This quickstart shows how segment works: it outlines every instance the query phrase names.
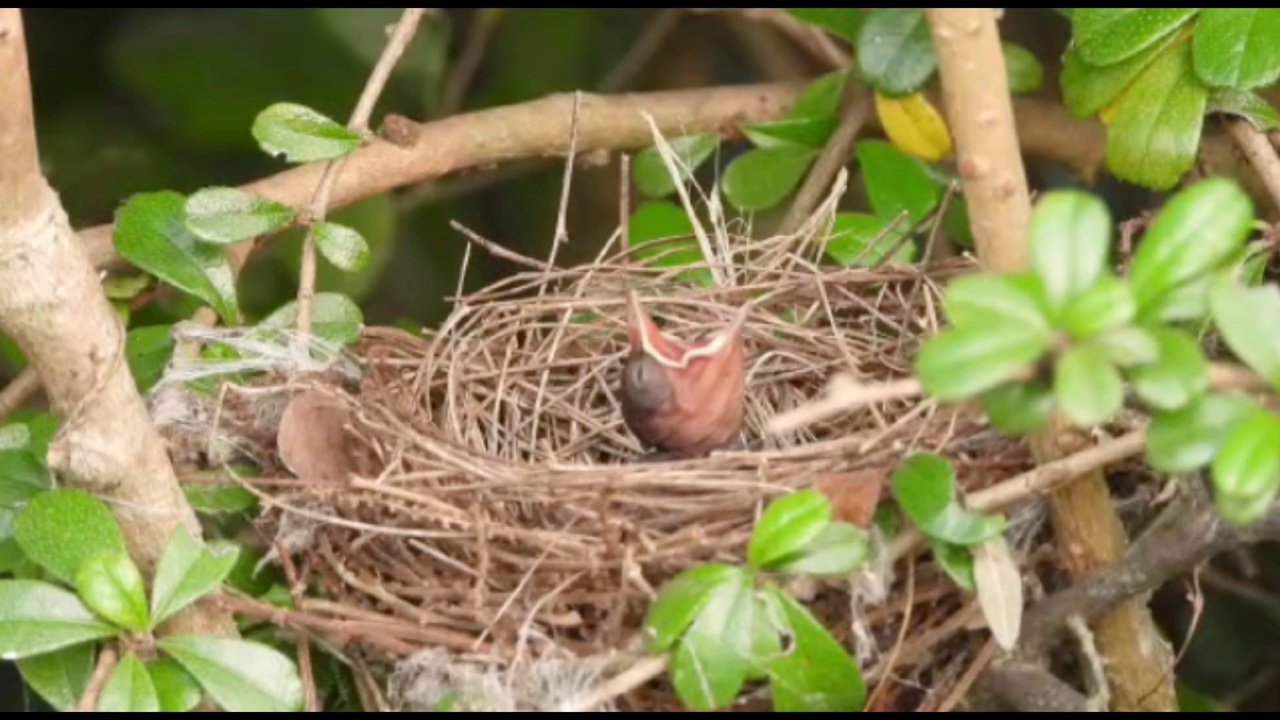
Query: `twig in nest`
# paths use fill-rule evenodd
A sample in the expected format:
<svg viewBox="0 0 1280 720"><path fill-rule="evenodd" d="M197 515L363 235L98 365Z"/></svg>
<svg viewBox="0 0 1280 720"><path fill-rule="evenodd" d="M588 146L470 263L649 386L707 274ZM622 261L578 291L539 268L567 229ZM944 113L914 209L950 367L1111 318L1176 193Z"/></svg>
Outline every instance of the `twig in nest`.
<svg viewBox="0 0 1280 720"><path fill-rule="evenodd" d="M912 621L913 612L916 600L915 595L916 567L914 558L908 558L908 565L906 579L906 590L903 602L903 615L898 635L888 658L885 660L878 684L866 703L866 708L875 708L877 702L886 690L892 673L902 649Z"/></svg>
<svg viewBox="0 0 1280 720"><path fill-rule="evenodd" d="M850 376L842 373L831 379L824 397L787 412L776 415L767 423L766 430L771 435L781 435L835 416L852 409L873 403L918 397L922 392L922 387L918 379L912 378L873 385L860 384Z"/></svg>
<svg viewBox="0 0 1280 720"><path fill-rule="evenodd" d="M368 123L377 100L388 82L391 72L410 42L426 9L422 8L407 8L391 34L387 44L373 69L348 123L348 128L363 135L368 133ZM308 230L303 244L297 305L297 327L303 335L310 334L317 267L316 248L312 232ZM346 156L328 162L312 199L307 217L308 221L313 224L324 220L333 190Z"/></svg>
<svg viewBox="0 0 1280 720"><path fill-rule="evenodd" d="M560 708L559 712L588 712L635 689L660 676L667 669L669 661L666 655L642 657L629 668L584 695L566 701Z"/></svg>
<svg viewBox="0 0 1280 720"><path fill-rule="evenodd" d="M305 633L298 632L295 644L298 658L299 671L303 686L304 712L319 712L319 705L312 663L312 655L309 641ZM275 544L277 555L284 571L290 592L296 607L303 607L303 585L299 582L299 577L288 550L281 541L277 540Z"/></svg>
<svg viewBox="0 0 1280 720"><path fill-rule="evenodd" d="M117 665L119 657L118 652L114 646L109 644L101 650L98 656L94 670L86 686L85 690L75 708L75 712L96 712L101 693L106 683Z"/></svg>

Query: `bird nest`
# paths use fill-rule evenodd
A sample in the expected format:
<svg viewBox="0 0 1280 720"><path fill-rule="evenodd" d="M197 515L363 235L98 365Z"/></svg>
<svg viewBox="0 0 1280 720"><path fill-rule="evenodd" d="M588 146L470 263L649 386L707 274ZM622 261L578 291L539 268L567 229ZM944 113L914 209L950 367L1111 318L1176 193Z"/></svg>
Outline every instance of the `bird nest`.
<svg viewBox="0 0 1280 720"><path fill-rule="evenodd" d="M398 706L422 711L449 697L492 709L548 709L581 697L586 707L678 708L661 678L622 693L591 694L632 662L643 617L664 582L685 568L705 562L742 562L752 525L770 497L815 485L831 495L838 513L867 527L884 475L910 450L939 451L955 462L962 485L982 484L1029 467L1025 453L966 412L912 399L886 400L780 432L769 432L769 420L819 399L833 374L846 373L868 386L909 377L920 338L939 327L940 285L972 267L966 259L920 266L830 269L818 265L827 218L792 236L749 242L719 235L718 283L691 282L690 268L660 269L620 252L568 270L529 260L532 269L456 301L440 330L421 336L389 328L364 328L358 342L346 349L312 338L300 355L297 336L260 329L186 330L186 339L229 346L237 351L175 361L154 398L157 419L190 460L216 470L241 453L255 459L264 477L236 480L263 500L257 526L291 571L317 580L323 595L274 620L313 633L347 655L365 653L395 663L389 689ZM744 336L748 363L745 448L684 461L639 462L643 449L621 421L618 386L626 345L626 289L635 288L666 333L686 339L723 327L745 302L751 305ZM879 560L854 577L796 588L837 637L853 650L872 681L891 674L902 681L878 699L881 706L941 703L987 640L971 597L963 600L940 572L925 567L897 577L888 544L877 536ZM904 616L919 642L902 646ZM201 393L188 390L192 379L209 380Z"/></svg>

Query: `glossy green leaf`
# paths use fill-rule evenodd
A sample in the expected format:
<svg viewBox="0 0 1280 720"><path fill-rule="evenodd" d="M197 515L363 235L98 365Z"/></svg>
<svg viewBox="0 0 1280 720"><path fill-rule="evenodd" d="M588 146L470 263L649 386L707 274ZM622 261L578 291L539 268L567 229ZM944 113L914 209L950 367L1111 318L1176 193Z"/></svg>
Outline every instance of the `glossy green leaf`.
<svg viewBox="0 0 1280 720"><path fill-rule="evenodd" d="M311 226L310 232L317 248L324 257L336 267L346 272L356 272L367 266L370 256L369 245L358 231L347 226L331 222L321 222Z"/></svg>
<svg viewBox="0 0 1280 720"><path fill-rule="evenodd" d="M661 155L655 147L649 147L637 154L632 167L632 175L637 188L644 195L654 198L664 197L675 191L676 185ZM686 181L714 153L719 144L719 135L712 133L703 133L673 138L667 141L671 150L679 161L677 167Z"/></svg>
<svg viewBox="0 0 1280 720"><path fill-rule="evenodd" d="M1112 238L1112 226L1110 214L1101 199L1089 193L1073 190L1057 190L1046 193L1035 205L1028 229L1032 266L1043 284L1046 296L1052 308L1057 312L1073 297L1091 288L1106 273Z"/></svg>
<svg viewBox="0 0 1280 720"><path fill-rule="evenodd" d="M1208 8L1203 10L1198 20L1193 38L1194 64L1197 75L1207 85L1245 90L1273 84L1280 76L1280 11L1274 8Z"/></svg>
<svg viewBox="0 0 1280 720"><path fill-rule="evenodd" d="M1159 346L1153 334L1147 329L1135 326L1127 326L1103 332L1091 338L1090 343L1104 351L1112 364L1126 368L1155 362L1159 356Z"/></svg>
<svg viewBox="0 0 1280 720"><path fill-rule="evenodd" d="M147 663L147 669L155 689L161 712L189 712L200 702L202 693L199 685L192 676L183 669L181 665L169 658L163 658Z"/></svg>
<svg viewBox="0 0 1280 720"><path fill-rule="evenodd" d="M102 282L104 293L107 298L113 300L130 300L141 294L151 283L152 277L145 273L138 273L127 275L116 275L105 278Z"/></svg>
<svg viewBox="0 0 1280 720"><path fill-rule="evenodd" d="M31 580L0 580L0 657L11 660L18 660L113 636L118 632L110 625L101 621L71 593L52 584Z"/></svg>
<svg viewBox="0 0 1280 720"><path fill-rule="evenodd" d="M132 651L124 655L115 667L103 687L98 700L98 711L103 712L123 713L128 712L159 712L161 708L157 692L151 677L144 665Z"/></svg>
<svg viewBox="0 0 1280 720"><path fill-rule="evenodd" d="M927 392L936 399L946 402L968 399L995 387L1030 369L1033 363L1048 349L1050 340L1048 334L1028 327L1024 324L1005 320L996 321L993 317L987 325L955 328L943 331L927 340L916 357L917 372Z"/></svg>
<svg viewBox="0 0 1280 720"><path fill-rule="evenodd" d="M802 92L786 117L794 119L805 119L834 118L838 116L840 100L849 70L836 70L817 77Z"/></svg>
<svg viewBox="0 0 1280 720"><path fill-rule="evenodd" d="M1138 304L1139 318L1146 319L1154 316L1169 293L1215 269L1241 248L1252 226L1253 206L1249 196L1234 182L1224 178L1212 178L1199 181L1176 194L1156 216L1134 253L1129 270L1130 284Z"/></svg>
<svg viewBox="0 0 1280 720"><path fill-rule="evenodd" d="M1002 433L1013 436L1026 435L1045 427L1055 406L1054 396L1049 388L1033 383L1022 382L1005 384L989 390L982 395L982 406L993 426Z"/></svg>
<svg viewBox="0 0 1280 720"><path fill-rule="evenodd" d="M167 636L158 641L160 648L180 664L222 708L232 712L297 712L302 707L302 684L294 663L283 654L262 644L242 640L195 636Z"/></svg>
<svg viewBox="0 0 1280 720"><path fill-rule="evenodd" d="M868 199L876 215L886 222L894 220L906 210L908 219L897 226L905 232L935 208L940 199L940 190L930 176L922 162L898 149L888 142L877 140L864 140L856 144L855 153L867 187Z"/></svg>
<svg viewBox="0 0 1280 720"><path fill-rule="evenodd" d="M1236 356L1275 387L1280 389L1280 289L1273 285L1251 288L1228 278L1222 278L1214 284L1211 295L1212 316L1219 333Z"/></svg>
<svg viewBox="0 0 1280 720"><path fill-rule="evenodd" d="M772 565L770 569L780 572L821 576L840 575L853 572L867 560L870 550L870 541L866 532L854 525L842 522L833 522L828 524L804 547L796 553Z"/></svg>
<svg viewBox="0 0 1280 720"><path fill-rule="evenodd" d="M1135 55L1121 62L1103 67L1092 66L1083 60L1077 47L1070 47L1063 57L1063 65L1060 81L1064 103L1076 118L1084 118L1098 113L1111 103L1163 52L1176 40L1178 34L1170 34Z"/></svg>
<svg viewBox="0 0 1280 720"><path fill-rule="evenodd" d="M156 325L136 328L129 331L126 340L126 359L138 390L144 393L153 387L162 377L163 373L173 354L174 346L170 325Z"/></svg>
<svg viewBox="0 0 1280 720"><path fill-rule="evenodd" d="M1039 335L1047 336L1051 329L1043 301L1043 288L1036 277L1025 273L999 275L987 273L961 275L949 283L944 294L944 308L948 319L954 327L975 328L984 326L990 322L1004 322L1022 326Z"/></svg>
<svg viewBox="0 0 1280 720"><path fill-rule="evenodd" d="M1025 47L1011 42L1002 42L1002 48L1008 85L1011 93L1018 94L1032 93L1040 89L1043 83L1043 68L1036 56Z"/></svg>
<svg viewBox="0 0 1280 720"><path fill-rule="evenodd" d="M135 631L147 630L149 617L145 587L141 573L126 552L118 550L99 554L86 560L76 573L76 587L81 600L99 616L119 626Z"/></svg>
<svg viewBox="0 0 1280 720"><path fill-rule="evenodd" d="M650 652L662 652L670 649L698 615L715 590L723 585L740 583L743 570L734 566L719 564L703 564L686 569L664 586L646 614L644 625L646 631L652 635L649 645Z"/></svg>
<svg viewBox="0 0 1280 720"><path fill-rule="evenodd" d="M1106 162L1108 167L1118 178L1156 190L1170 190L1194 164L1200 141L1209 91L1192 73L1189 44L1183 43L1172 47L1158 57L1143 72L1119 102L1107 132Z"/></svg>
<svg viewBox="0 0 1280 720"><path fill-rule="evenodd" d="M1097 66L1107 66L1130 58L1169 35L1197 13L1198 8L1075 8L1072 18L1074 41L1086 63Z"/></svg>
<svg viewBox="0 0 1280 720"><path fill-rule="evenodd" d="M116 214L113 237L114 245L121 255L135 266L204 301L216 310L223 321L229 324L238 323L239 315L234 274L222 248L199 240L185 225L184 196L170 191L133 195Z"/></svg>
<svg viewBox="0 0 1280 720"><path fill-rule="evenodd" d="M814 540L830 522L830 502L820 491L810 488L779 497L771 501L755 525L748 547L748 562L756 568L769 569L776 562L801 551Z"/></svg>
<svg viewBox="0 0 1280 720"><path fill-rule="evenodd" d="M858 67L866 80L877 90L888 96L905 95L920 89L934 74L937 62L927 22L921 8L876 8L869 13L858 35L857 54Z"/></svg>
<svg viewBox="0 0 1280 720"><path fill-rule="evenodd" d="M1154 328L1151 332L1158 345L1158 356L1156 362L1134 369L1132 376L1135 392L1150 406L1167 411L1175 410L1188 404L1208 389L1208 364L1197 341L1191 336L1180 330L1164 328Z"/></svg>
<svg viewBox="0 0 1280 720"><path fill-rule="evenodd" d="M1066 416L1078 426L1091 427L1104 423L1115 415L1122 407L1124 398L1124 388L1122 378L1103 350L1089 344L1069 349L1055 364L1054 388L1057 404Z"/></svg>
<svg viewBox="0 0 1280 720"><path fill-rule="evenodd" d="M1244 420L1257 407L1241 398L1230 395L1210 393L1173 412L1154 412L1148 429L1145 451L1145 458L1156 471L1167 473L1188 473L1207 466L1212 462L1223 442L1240 421Z"/></svg>
<svg viewBox="0 0 1280 720"><path fill-rule="evenodd" d="M207 547L193 539L185 526L179 525L174 530L157 564L152 593L152 627L159 625L179 611L218 587L236 563L238 551L233 545L218 551Z"/></svg>
<svg viewBox="0 0 1280 720"><path fill-rule="evenodd" d="M39 460L37 456L28 450L0 450L0 508L17 508L51 486L51 476L45 464Z"/></svg>
<svg viewBox="0 0 1280 720"><path fill-rule="evenodd" d="M188 197L185 204L186 227L202 241L220 244L233 244L243 242L272 232L292 223L295 218L295 212L285 205L245 191L229 187L213 187L200 190Z"/></svg>
<svg viewBox="0 0 1280 720"><path fill-rule="evenodd" d="M774 708L778 712L850 712L860 710L865 702L866 692L860 669L846 651L812 615L808 610L775 585L770 583L765 592L769 603L778 609L793 640L791 651L774 660L769 667Z"/></svg>
<svg viewBox="0 0 1280 720"><path fill-rule="evenodd" d="M670 673L671 682L683 703L691 709L704 711L727 707L736 698L752 668L752 655L755 643L755 603L749 578L745 573L739 573L733 581L721 584L713 590L681 640L671 660Z"/></svg>
<svg viewBox="0 0 1280 720"><path fill-rule="evenodd" d="M823 148L838 125L839 120L836 114L813 117L790 117L747 124L740 126L741 131L757 148L774 148L798 146L819 150Z"/></svg>
<svg viewBox="0 0 1280 720"><path fill-rule="evenodd" d="M1062 320L1065 328L1077 339L1091 338L1105 332L1119 329L1131 322L1136 314L1136 303L1129 285L1116 277L1108 275L1099 279L1090 287L1069 300L1064 309Z"/></svg>
<svg viewBox="0 0 1280 720"><path fill-rule="evenodd" d="M19 660L16 664L24 682L40 696L50 707L59 712L70 712L76 707L86 689L93 670L95 660L93 643L85 642L55 651L27 657Z"/></svg>
<svg viewBox="0 0 1280 720"><path fill-rule="evenodd" d="M935 560L953 582L963 589L971 593L975 591L976 587L974 575L974 558L968 547L931 539L927 542Z"/></svg>
<svg viewBox="0 0 1280 720"><path fill-rule="evenodd" d="M252 125L251 133L263 151L277 158L293 163L305 163L339 158L352 152L359 147L361 136L309 107L293 103L280 102L271 105L258 114Z"/></svg>
<svg viewBox="0 0 1280 720"><path fill-rule="evenodd" d="M825 29L852 44L856 44L859 32L864 22L865 14L861 8L786 8L785 12L801 20Z"/></svg>
<svg viewBox="0 0 1280 720"><path fill-rule="evenodd" d="M887 254L896 247L893 256L893 261L900 264L910 264L915 261L916 251L915 245L911 241L901 242L906 233L904 221L891 228L880 218L864 213L845 212L837 214L834 220L831 233L825 244L826 253L846 268L855 264L866 266L876 266L884 261Z"/></svg>
<svg viewBox="0 0 1280 720"><path fill-rule="evenodd" d="M1247 120L1259 131L1269 131L1280 128L1280 113L1264 99L1255 93L1228 88L1213 89L1209 97L1206 110L1207 113L1222 113Z"/></svg>
<svg viewBox="0 0 1280 720"><path fill-rule="evenodd" d="M233 484L215 485L199 483L201 484L185 484L182 489L188 501L196 512L207 515L216 515L251 512L258 504L257 497L242 486Z"/></svg>
<svg viewBox="0 0 1280 720"><path fill-rule="evenodd" d="M1212 476L1215 488L1215 501L1222 517L1233 524L1250 524L1259 519L1272 505L1280 488L1280 417L1266 411L1255 411L1234 428L1224 442L1212 466Z"/></svg>
<svg viewBox="0 0 1280 720"><path fill-rule="evenodd" d="M997 515L984 515L972 512L961 506L956 495L954 470L943 457L931 453L915 453L906 459L892 475L893 492L900 506L913 523L928 537L953 544L968 546L987 540L1003 532L1005 525L1004 517Z"/></svg>
<svg viewBox="0 0 1280 720"><path fill-rule="evenodd" d="M14 524L14 536L25 555L54 576L69 584L74 583L79 568L92 557L104 552L127 552L118 524L105 504L83 490L75 489L59 489L46 492L34 497L16 517Z"/></svg>
<svg viewBox="0 0 1280 720"><path fill-rule="evenodd" d="M317 336L336 343L349 344L358 340L363 323L363 315L361 309L346 296L335 293L318 292L315 296L312 311L312 330ZM274 312L259 323L261 327L282 328L292 328L296 326L296 301L291 301Z"/></svg>
<svg viewBox="0 0 1280 720"><path fill-rule="evenodd" d="M648 261L654 266L664 268L699 264L704 262L704 257L696 239L693 226L683 208L669 202L656 201L642 204L634 211L629 219L629 243L635 258ZM706 287L714 286L714 278L707 267L696 267L680 273L679 278Z"/></svg>
<svg viewBox="0 0 1280 720"><path fill-rule="evenodd" d="M735 208L746 211L764 210L776 206L795 189L817 155L817 150L796 146L753 149L735 158L726 168L721 185L724 195Z"/></svg>

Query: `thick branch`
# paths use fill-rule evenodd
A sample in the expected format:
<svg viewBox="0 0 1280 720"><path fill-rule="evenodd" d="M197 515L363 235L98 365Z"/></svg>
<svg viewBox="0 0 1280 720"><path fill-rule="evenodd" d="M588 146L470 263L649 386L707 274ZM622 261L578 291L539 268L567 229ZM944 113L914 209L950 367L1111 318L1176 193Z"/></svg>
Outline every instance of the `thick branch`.
<svg viewBox="0 0 1280 720"><path fill-rule="evenodd" d="M1245 119L1232 119L1227 121L1228 129L1232 138L1246 159L1255 170L1263 182L1273 202L1280 208L1280 157L1266 135Z"/></svg>
<svg viewBox="0 0 1280 720"><path fill-rule="evenodd" d="M969 206L970 220L980 261L986 268L1000 272L1018 271L1030 266L1026 237L1030 214L1029 193L1018 144L995 14L991 8L930 8L926 10L938 58L946 109L956 138L958 165ZM1112 687L1113 710L1171 710L1177 707L1171 680L1172 653L1160 637L1144 604L1131 600L1099 620L1096 633ZM1079 578L1122 559L1127 540L1101 471L1095 470L1049 496L1061 561L1073 578ZM1062 417L1056 417L1047 430L1032 438L1031 447L1038 463L1042 464L1080 451L1089 445L1088 437L1074 428Z"/></svg>
<svg viewBox="0 0 1280 720"><path fill-rule="evenodd" d="M179 487L162 440L135 385L123 355L125 332L56 196L40 173L21 17L18 9L0 9L0 331L9 336L30 360L61 426L49 449L48 464L67 484L85 489L108 501L121 524L129 551L145 572L150 571L175 527L185 525L197 539L202 530ZM228 616L203 603L174 620L184 631L235 632Z"/></svg>

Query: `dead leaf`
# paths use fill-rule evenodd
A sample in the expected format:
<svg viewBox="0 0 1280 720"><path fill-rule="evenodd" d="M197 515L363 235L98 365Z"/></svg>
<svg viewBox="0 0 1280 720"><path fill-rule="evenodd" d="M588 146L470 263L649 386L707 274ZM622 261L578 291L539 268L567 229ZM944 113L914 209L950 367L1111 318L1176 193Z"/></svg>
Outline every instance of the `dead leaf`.
<svg viewBox="0 0 1280 720"><path fill-rule="evenodd" d="M292 399L282 416L277 436L278 453L282 461L298 478L309 481L345 483L353 469L345 428L348 412L338 401L318 390L305 390Z"/></svg>
<svg viewBox="0 0 1280 720"><path fill-rule="evenodd" d="M882 488L887 478L887 474L882 468L828 476L814 486L828 498L832 509L832 520L846 522L864 529L869 529L879 502Z"/></svg>
<svg viewBox="0 0 1280 720"><path fill-rule="evenodd" d="M1003 538L999 537L970 547L974 561L974 577L977 599L997 644L1006 651L1011 651L1016 645L1020 634L1023 611L1023 589L1021 573Z"/></svg>

